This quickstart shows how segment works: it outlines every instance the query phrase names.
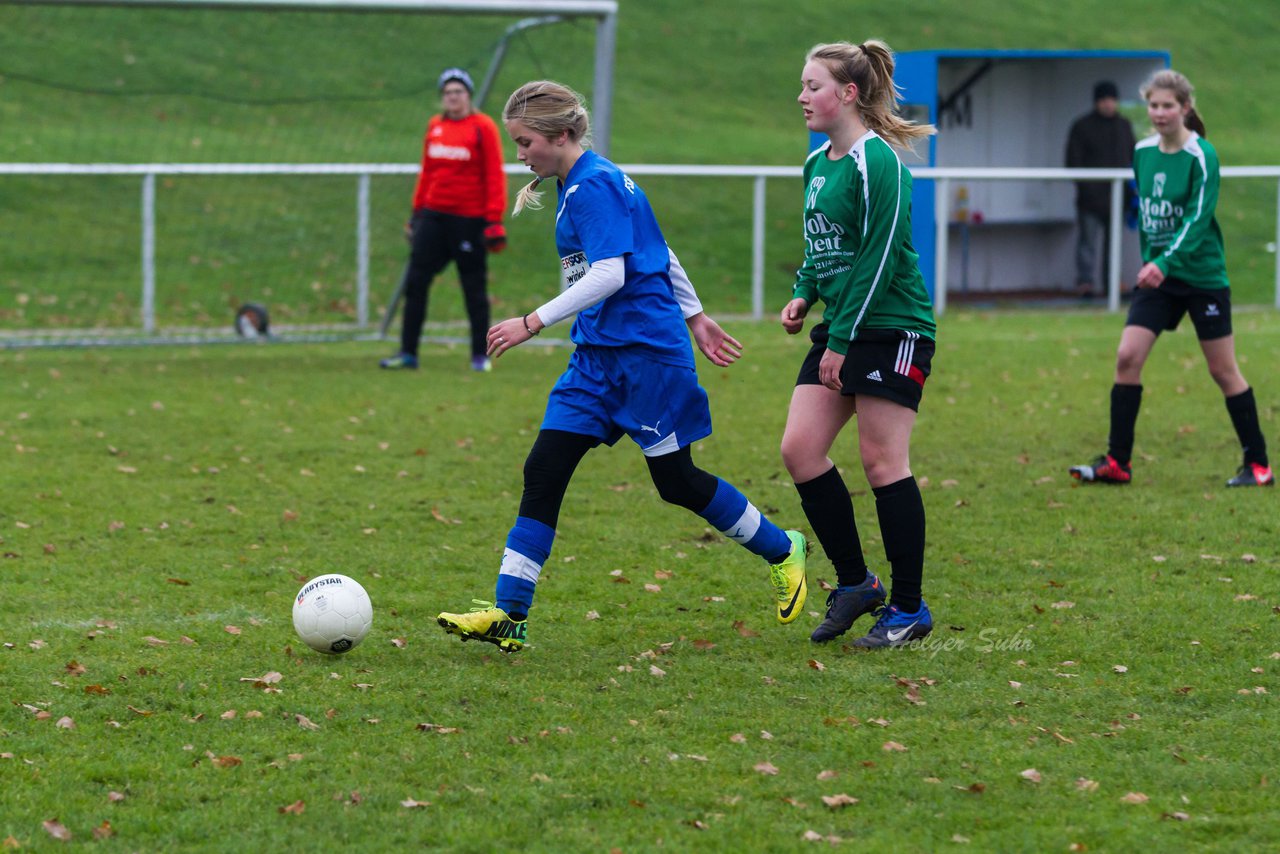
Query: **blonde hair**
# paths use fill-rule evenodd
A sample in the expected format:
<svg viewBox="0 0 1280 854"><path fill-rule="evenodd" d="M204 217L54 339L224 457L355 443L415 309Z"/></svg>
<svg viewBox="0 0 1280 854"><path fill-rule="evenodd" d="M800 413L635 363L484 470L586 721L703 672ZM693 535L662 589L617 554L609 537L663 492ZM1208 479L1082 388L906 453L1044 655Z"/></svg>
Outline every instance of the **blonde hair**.
<svg viewBox="0 0 1280 854"><path fill-rule="evenodd" d="M901 95L893 80L895 64L893 52L883 41L869 40L858 45L842 42L815 45L807 54L805 62L818 61L824 64L841 87L852 83L858 88L856 107L863 122L867 127L899 147L910 148L916 140L936 133L936 128L931 124L913 122L901 118L896 111Z"/></svg>
<svg viewBox="0 0 1280 854"><path fill-rule="evenodd" d="M585 147L590 147L590 119L583 98L570 88L554 81L542 80L527 83L515 90L508 99L502 113L503 123L518 119L532 131L551 141L567 131L570 139ZM533 209L541 209L541 193L535 190L544 178L538 177L517 193L513 215L517 215L526 207Z"/></svg>
<svg viewBox="0 0 1280 854"><path fill-rule="evenodd" d="M1166 90L1172 92L1179 104L1190 108L1183 121L1184 126L1203 137L1208 136L1205 127L1195 108L1194 87L1184 75L1171 69L1165 69L1156 72L1147 79L1140 88L1140 94L1144 101L1148 100L1151 92L1156 89Z"/></svg>

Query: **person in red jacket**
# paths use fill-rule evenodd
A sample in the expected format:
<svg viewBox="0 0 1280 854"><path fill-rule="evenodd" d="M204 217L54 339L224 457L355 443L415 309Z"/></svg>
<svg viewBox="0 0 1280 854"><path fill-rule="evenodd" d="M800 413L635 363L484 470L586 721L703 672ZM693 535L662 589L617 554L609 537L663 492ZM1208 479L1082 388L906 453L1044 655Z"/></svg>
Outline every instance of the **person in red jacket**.
<svg viewBox="0 0 1280 854"><path fill-rule="evenodd" d="M456 264L470 321L471 363L473 370L488 371L491 366L486 354L490 311L487 289L487 252L501 252L507 241L502 219L508 201L499 134L493 119L475 110L470 99L475 87L468 73L460 68L447 68L438 79L443 112L430 118L424 141L422 164L413 199L413 215L405 229L412 249L405 277L405 304L399 353L380 362L382 368L401 369L418 367L418 349L432 281L451 260Z"/></svg>

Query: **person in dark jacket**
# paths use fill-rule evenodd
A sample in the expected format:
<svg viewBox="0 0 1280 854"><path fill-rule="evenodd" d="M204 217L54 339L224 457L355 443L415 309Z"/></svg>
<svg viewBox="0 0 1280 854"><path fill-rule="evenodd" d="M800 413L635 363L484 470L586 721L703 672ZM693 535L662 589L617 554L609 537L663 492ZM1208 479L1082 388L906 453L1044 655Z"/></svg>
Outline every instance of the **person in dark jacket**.
<svg viewBox="0 0 1280 854"><path fill-rule="evenodd" d="M1094 110L1073 122L1069 133L1066 155L1066 166L1070 168L1129 168L1136 139L1130 121L1118 112L1118 88L1112 81L1101 81L1094 86ZM1098 285L1099 266L1103 271L1102 281L1106 281L1110 220L1110 183L1105 181L1081 181L1076 183L1076 203L1078 228L1076 248L1077 293L1086 298L1102 292Z"/></svg>

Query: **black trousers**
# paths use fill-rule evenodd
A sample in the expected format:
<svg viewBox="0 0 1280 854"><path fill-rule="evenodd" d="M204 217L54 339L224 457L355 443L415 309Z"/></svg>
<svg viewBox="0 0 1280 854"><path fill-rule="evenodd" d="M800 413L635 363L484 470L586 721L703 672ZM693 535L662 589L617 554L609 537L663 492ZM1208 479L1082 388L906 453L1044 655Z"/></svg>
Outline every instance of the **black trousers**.
<svg viewBox="0 0 1280 854"><path fill-rule="evenodd" d="M486 353L486 336L490 323L490 308L487 290L487 256L484 240L484 219L463 217L426 210L415 212L412 222L411 251L406 283L404 312L401 339L401 352L417 355L423 326L427 316L430 288L434 279L450 261L456 263L470 323L471 353L474 357Z"/></svg>

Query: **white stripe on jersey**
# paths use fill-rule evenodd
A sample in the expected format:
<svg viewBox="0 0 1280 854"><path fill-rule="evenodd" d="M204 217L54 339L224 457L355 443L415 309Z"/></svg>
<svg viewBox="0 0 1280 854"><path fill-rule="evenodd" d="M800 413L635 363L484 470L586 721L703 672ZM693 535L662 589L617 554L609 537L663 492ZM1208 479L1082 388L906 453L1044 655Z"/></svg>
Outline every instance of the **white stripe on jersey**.
<svg viewBox="0 0 1280 854"><path fill-rule="evenodd" d="M906 338L900 341L894 371L903 375L909 375L914 356L915 342L920 337L918 333L906 331Z"/></svg>
<svg viewBox="0 0 1280 854"><path fill-rule="evenodd" d="M1207 162L1203 149L1198 145L1199 136L1194 133L1184 146L1182 150L1191 155L1199 167L1202 178L1198 197L1195 201L1195 215L1186 222L1175 238L1162 254L1167 257L1172 257L1183 241L1193 224L1202 218L1204 211L1204 189L1208 179Z"/></svg>
<svg viewBox="0 0 1280 854"><path fill-rule="evenodd" d="M759 510L752 504L748 502L745 510L741 517L733 524L721 532L728 538L743 545L750 541L759 530L762 518Z"/></svg>
<svg viewBox="0 0 1280 854"><path fill-rule="evenodd" d="M529 558L510 549L505 548L499 574L512 576L536 583L540 574L541 566Z"/></svg>
<svg viewBox="0 0 1280 854"><path fill-rule="evenodd" d="M896 193L893 203L893 222L886 240L883 254L866 297L851 328L850 337L851 342L855 338L860 324L875 294L889 256L894 247L894 239L898 222L901 198L901 176L902 164L896 153L892 151L897 167L897 174L895 183ZM865 238L870 217L869 176L866 170L865 144L863 144L864 156L858 160L859 169L863 176L867 214L863 226L863 234ZM879 138L874 131L870 131L862 140L872 137Z"/></svg>
<svg viewBox="0 0 1280 854"><path fill-rule="evenodd" d="M556 215L556 223L558 223L567 206L570 197L577 189L579 185L576 184L565 190L561 206Z"/></svg>

